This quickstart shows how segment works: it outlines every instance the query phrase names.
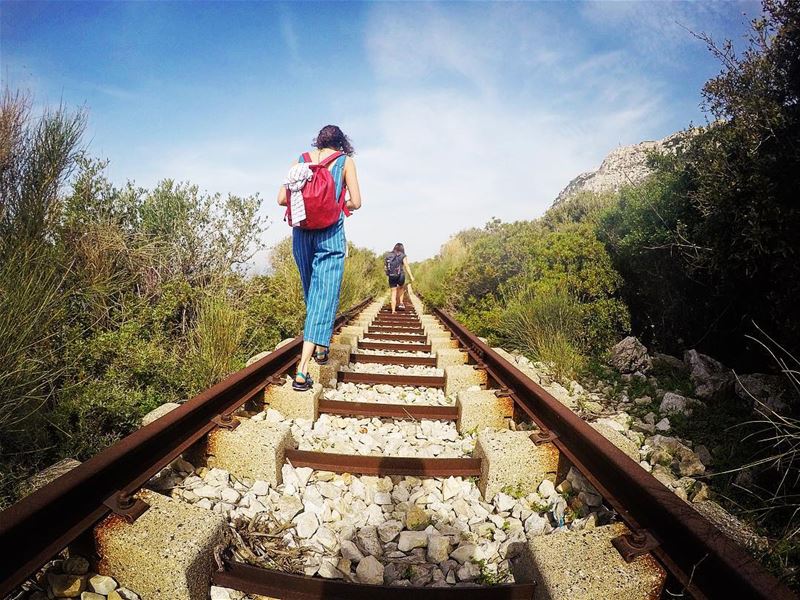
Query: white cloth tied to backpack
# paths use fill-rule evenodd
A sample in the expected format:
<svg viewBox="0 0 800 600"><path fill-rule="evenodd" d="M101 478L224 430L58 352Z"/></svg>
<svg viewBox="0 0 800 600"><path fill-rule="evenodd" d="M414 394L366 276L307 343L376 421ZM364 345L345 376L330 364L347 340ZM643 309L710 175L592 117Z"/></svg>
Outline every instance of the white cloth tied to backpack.
<svg viewBox="0 0 800 600"><path fill-rule="evenodd" d="M302 190L307 182L311 179L313 174L307 163L298 163L290 168L284 183L288 188L290 192L290 208L292 224L293 227L298 227L302 221L306 219L306 213Z"/></svg>

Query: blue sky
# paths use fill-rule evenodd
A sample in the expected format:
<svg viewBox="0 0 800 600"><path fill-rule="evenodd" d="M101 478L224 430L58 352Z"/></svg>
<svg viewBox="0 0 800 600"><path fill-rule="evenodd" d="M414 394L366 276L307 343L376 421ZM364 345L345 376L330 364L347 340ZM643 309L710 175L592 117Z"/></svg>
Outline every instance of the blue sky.
<svg viewBox="0 0 800 600"><path fill-rule="evenodd" d="M749 20L761 12L754 2L450 3L79 2L4 2L0 3L0 64L4 83L32 92L38 105L86 106L90 119L86 139L91 154L110 160L109 176L120 185L129 179L146 188L163 178L190 181L211 192L261 195L263 212L273 220L263 241L270 245L289 233L273 197L289 165L324 124L337 123L353 139L364 199L363 209L347 222L348 238L379 251L403 240L413 260L433 255L452 233L498 217L506 221L538 217L573 176L596 167L613 147L661 137L704 119L700 106L702 83L719 71L719 65L689 30L742 44Z"/></svg>

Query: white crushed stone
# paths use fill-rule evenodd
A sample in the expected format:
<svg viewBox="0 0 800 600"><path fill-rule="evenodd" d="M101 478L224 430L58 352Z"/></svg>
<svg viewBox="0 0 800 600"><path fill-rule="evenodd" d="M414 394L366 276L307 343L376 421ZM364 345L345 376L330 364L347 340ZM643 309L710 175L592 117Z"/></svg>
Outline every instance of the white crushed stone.
<svg viewBox="0 0 800 600"><path fill-rule="evenodd" d="M610 513L601 507L584 517L562 525L556 513L565 498L544 486L551 496L544 498L535 492L519 499L500 492L491 503L483 501L474 480L459 478L374 477L313 471L307 468L295 469L288 464L283 467L284 483L276 487L268 486L264 494L253 494L253 482L229 479L227 486L201 469L203 476L189 475L173 493L174 498L188 502L198 502L190 489L208 485L219 487L218 497L231 496L226 490L231 489L240 494L239 502L231 503L207 499L214 511L223 514L233 527L244 527L260 512L268 513L288 526L285 541L288 547L301 548L306 574L360 581L358 565L367 557L374 557L360 572L364 579L378 584L379 563L383 568L383 582L392 585L469 585L480 577L482 563L484 573L499 574L503 581L512 581L509 561L514 555L515 544L525 541L527 535L542 535L563 529L575 529L592 526L601 518L607 519ZM411 509L418 527L413 531L406 527L406 516ZM570 479L583 488L579 475L571 474Z"/></svg>
<svg viewBox="0 0 800 600"><path fill-rule="evenodd" d="M343 371L378 374L386 374L408 376L436 376L440 377L444 375L444 370L435 367L423 365L404 366L400 365L390 365L375 363L364 363L358 362L340 366L340 370Z"/></svg>
<svg viewBox="0 0 800 600"><path fill-rule="evenodd" d="M372 402L396 404L412 404L446 406L451 406L455 404L455 399L446 397L442 389L406 386L393 386L386 384L372 385L366 384L344 383L340 382L335 389L325 389L324 398L328 400L359 402Z"/></svg>
<svg viewBox="0 0 800 600"><path fill-rule="evenodd" d="M322 451L345 454L417 457L422 458L454 458L471 456L475 445L475 435L457 433L454 422L423 419L419 421L395 421L391 419L345 417L323 414L312 424L307 420L294 420L291 425L292 434L300 450Z"/></svg>

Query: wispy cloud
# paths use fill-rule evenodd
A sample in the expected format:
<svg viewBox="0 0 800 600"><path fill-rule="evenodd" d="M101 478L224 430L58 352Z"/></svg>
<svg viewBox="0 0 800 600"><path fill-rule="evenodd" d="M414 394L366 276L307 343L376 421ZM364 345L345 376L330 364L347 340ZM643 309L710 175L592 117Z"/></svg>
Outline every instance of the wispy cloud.
<svg viewBox="0 0 800 600"><path fill-rule="evenodd" d="M490 9L476 30L466 26L463 15L437 7L425 7L421 18L414 18L406 6L396 9L382 5L377 7L366 38L375 75L383 81L383 90L374 96L375 114L358 121L356 136L367 141L357 157L365 194L364 212L353 218L348 229L359 242L375 248L386 248L398 240L406 240L414 257L431 256L448 236L466 227L480 226L494 216L509 220L534 218L546 209L560 190L578 173L597 166L604 155L618 144L638 141L663 125L664 101L658 85L645 85L642 75L626 67L621 53L610 52L599 56L583 55L567 41L552 44L556 35L541 33L542 52L513 33L538 26L536 13L521 23L519 14L502 9L498 15ZM520 63L510 71L505 62L521 53L520 46L538 58ZM489 51L470 51L491 33ZM542 92L520 94L518 80Z"/></svg>

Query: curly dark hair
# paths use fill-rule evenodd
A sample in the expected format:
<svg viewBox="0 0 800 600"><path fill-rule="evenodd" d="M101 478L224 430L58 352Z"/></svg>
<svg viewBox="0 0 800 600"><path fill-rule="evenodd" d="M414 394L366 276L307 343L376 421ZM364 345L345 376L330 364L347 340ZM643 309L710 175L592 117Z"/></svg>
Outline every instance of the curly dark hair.
<svg viewBox="0 0 800 600"><path fill-rule="evenodd" d="M353 156L354 149L349 139L338 126L332 125L327 125L320 130L312 144L317 149L330 148L340 151L349 156Z"/></svg>

